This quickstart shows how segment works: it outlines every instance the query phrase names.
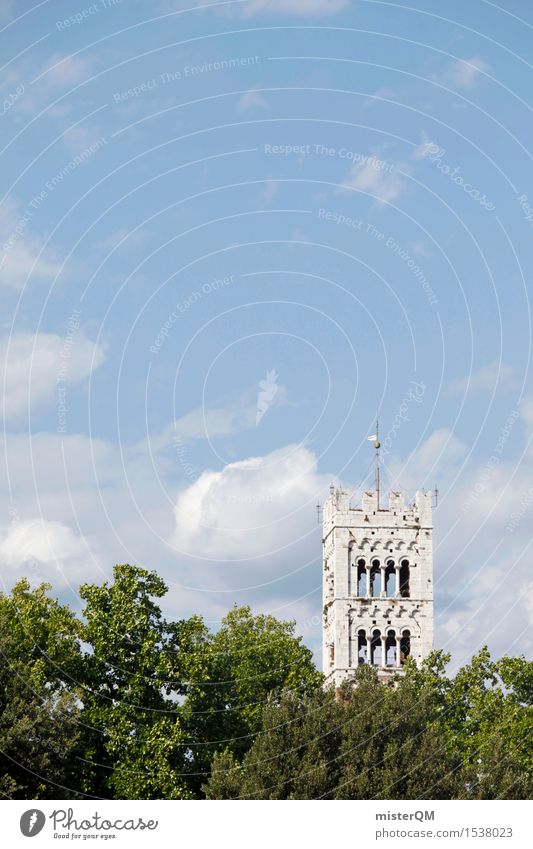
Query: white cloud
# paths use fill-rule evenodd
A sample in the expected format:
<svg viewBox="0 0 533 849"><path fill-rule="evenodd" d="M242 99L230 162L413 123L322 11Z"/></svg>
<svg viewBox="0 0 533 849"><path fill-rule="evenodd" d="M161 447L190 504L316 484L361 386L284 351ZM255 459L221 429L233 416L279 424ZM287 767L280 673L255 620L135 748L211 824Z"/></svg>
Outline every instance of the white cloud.
<svg viewBox="0 0 533 849"><path fill-rule="evenodd" d="M72 127L66 127L62 137L62 140L66 148L74 154L79 154L90 149L94 149L94 146L100 141L101 146L104 135L101 131L100 127L93 123L86 123ZM81 165L85 163L82 160Z"/></svg>
<svg viewBox="0 0 533 849"><path fill-rule="evenodd" d="M31 220L34 214L34 209L30 206L24 210L14 200L5 200L0 207L0 243L2 247L0 258L0 285L18 290L23 288L27 282L39 282L53 280L59 272L61 267L59 260L50 250L43 251L37 261L42 246L40 238L31 232Z"/></svg>
<svg viewBox="0 0 533 849"><path fill-rule="evenodd" d="M401 488L410 491L424 487L429 488L433 486L437 476L441 486L447 481L451 481L468 452L468 447L465 442L459 439L447 428L442 428L436 430L404 460L394 459L390 462L388 470L391 489Z"/></svg>
<svg viewBox="0 0 533 849"><path fill-rule="evenodd" d="M251 392L246 392L232 402L211 407L198 407L176 420L159 434L150 438L150 446L152 451L157 451L178 440L189 441L220 438L230 436L249 430L258 424L258 401ZM288 392L285 386L280 384L275 395L271 400L269 407L279 407L287 403Z"/></svg>
<svg viewBox="0 0 533 849"><path fill-rule="evenodd" d="M423 159L431 153L436 153L440 148L431 139L427 132L422 131L421 136L421 142L414 150L411 158L416 161Z"/></svg>
<svg viewBox="0 0 533 849"><path fill-rule="evenodd" d="M255 407L246 401L244 403L226 407L222 406L204 409L200 407L193 410L178 419L158 436L151 440L152 449L155 450L168 444L174 439L189 441L230 436L252 427L255 420Z"/></svg>
<svg viewBox="0 0 533 849"><path fill-rule="evenodd" d="M22 289L27 282L46 281L52 280L59 272L61 267L59 261L50 253L43 253L36 264L35 261L40 249L39 240L30 236L15 244L12 249L5 253L0 264L0 284L17 290Z"/></svg>
<svg viewBox="0 0 533 849"><path fill-rule="evenodd" d="M490 66L482 59L478 56L474 56L465 60L457 60L452 63L441 76L440 80L452 87L464 90L469 90L473 88L479 79L480 74L490 71Z"/></svg>
<svg viewBox="0 0 533 849"><path fill-rule="evenodd" d="M529 396L524 398L520 406L520 412L524 421L527 426L529 430L533 430L533 397Z"/></svg>
<svg viewBox="0 0 533 849"><path fill-rule="evenodd" d="M270 179L266 181L264 189L261 192L259 198L262 206L268 206L277 195L281 189L282 185L282 182L274 179Z"/></svg>
<svg viewBox="0 0 533 849"><path fill-rule="evenodd" d="M513 390L516 386L516 377L514 368L507 364L497 362L484 366L470 374L452 381L447 386L446 391L448 395L468 395L476 393L494 393L497 389L502 390Z"/></svg>
<svg viewBox="0 0 533 849"><path fill-rule="evenodd" d="M308 530L314 503L330 482L330 477L318 474L316 466L316 457L308 450L298 445L291 445L261 457L254 457L227 465L219 472L205 471L197 481L179 494L176 502L175 515L176 526L172 541L179 550L201 557L240 560L257 557L267 557L297 543ZM283 552L282 557L290 561L292 557Z"/></svg>
<svg viewBox="0 0 533 849"><path fill-rule="evenodd" d="M533 458L530 454L516 462L514 446L520 434L520 421L510 424L503 444L498 448L495 444L486 457L469 458L470 446L447 429L436 430L402 463L398 458L388 468L392 489L402 486L410 499L421 486L431 489L437 483L440 491L438 505L434 512L435 591L436 613L436 646L452 653L454 666L468 661L471 655L486 643L494 655L529 653L533 646L531 632L532 614L530 566L530 524L533 513L533 499L531 483L533 476ZM533 411L533 404L527 402L526 408Z"/></svg>
<svg viewBox="0 0 533 849"><path fill-rule="evenodd" d="M89 59L79 56L56 53L50 57L45 66L40 73L40 82L44 82L47 87L60 89L61 88L70 88L86 80L90 77L92 70L92 63Z"/></svg>
<svg viewBox="0 0 533 849"><path fill-rule="evenodd" d="M146 229L141 229L131 230L124 228L120 228L111 232L103 238L93 242L91 248L101 260L102 254L110 254L115 248L128 249L133 247L137 247L145 243L148 239L153 238L153 233Z"/></svg>
<svg viewBox="0 0 533 849"><path fill-rule="evenodd" d="M453 577L448 575L436 584L436 593L441 596L440 614L437 618L438 646L451 653L454 667L462 665L484 645L488 644L493 656L529 654L533 645L530 634L533 623L531 604L531 586L528 582L528 570L520 556L507 556L503 551L498 557L496 564L488 562L480 564L480 568L464 573L464 563L455 565ZM509 591L507 584L510 579L513 586L520 586L520 590L515 593ZM464 575L462 581L456 577L462 570ZM448 603L444 603L443 596L446 592Z"/></svg>
<svg viewBox="0 0 533 849"><path fill-rule="evenodd" d="M456 662L461 663L486 643L495 655L528 653L533 646L531 635L532 614L531 601L529 509L522 513L523 496L529 492L532 472L531 459L517 466L509 459L494 465L481 461L467 467L451 491L447 492L434 518L438 531L436 553L437 644L453 654ZM515 527L509 528L513 514L520 518Z"/></svg>
<svg viewBox="0 0 533 849"><path fill-rule="evenodd" d="M33 77L32 87L27 86L23 96L14 105L14 110L30 117L40 114L56 122L62 133L62 143L69 153L80 153L103 136L102 132L96 124L86 120L76 126L72 125L78 120L73 117L77 103L77 92L70 97L70 91L79 85L89 81L93 75L94 67L93 57L55 53L47 61L38 68L21 65L17 70L18 79L21 83Z"/></svg>
<svg viewBox="0 0 533 849"><path fill-rule="evenodd" d="M405 174L410 174L410 167L403 163L392 164L378 158L372 154L358 162L354 163L348 174L343 181L343 186L338 191L346 191L346 186L370 194L380 203L392 203L399 199L404 192L406 187Z"/></svg>
<svg viewBox="0 0 533 849"><path fill-rule="evenodd" d="M93 59L86 57L76 56L60 53L54 53L46 62L38 67L22 65L17 68L12 83L21 82L33 77L33 82L31 89L27 86L23 96L15 105L16 110L33 117L42 110L47 117L58 119L64 130L68 128L67 120L71 114L73 104L64 99L49 108L50 101L57 99L68 90L89 79L93 70Z"/></svg>
<svg viewBox="0 0 533 849"><path fill-rule="evenodd" d="M65 384L74 384L88 377L92 370L102 364L105 358L105 350L87 338L79 329L74 335L72 343L57 335L43 333L35 335L22 333L14 335L0 343L0 365L3 380L5 372L5 382L3 386L3 398L7 417L18 416L27 410L30 396L32 406L54 400L58 379Z"/></svg>
<svg viewBox="0 0 533 849"><path fill-rule="evenodd" d="M172 509L161 491L161 480L157 478L150 457L137 446L123 445L121 449L109 441L80 434L26 433L7 434L1 438L0 453L3 459L3 473L0 477L0 517L15 516L14 521L0 531L0 541L7 543L4 552L9 562L10 574L16 579L31 573L23 556L15 558L15 545L26 532L28 517L45 523L37 528L40 547L29 554L55 568L50 552L44 557L41 549L47 552L43 528L53 530L49 546L68 574L74 569L73 585L90 578L93 559L108 575L116 562L128 562L159 569L165 577L176 580L176 559L169 556L167 546L160 542L171 533L173 525ZM73 528L88 550L84 557L73 536L59 530L58 526ZM163 471L163 463L159 463L159 472Z"/></svg>
<svg viewBox="0 0 533 849"><path fill-rule="evenodd" d="M397 100L398 95L393 89L385 86L379 88L372 92L368 99L364 100L361 107L364 110L380 104L382 100Z"/></svg>
<svg viewBox="0 0 533 849"><path fill-rule="evenodd" d="M237 111L240 113L244 113L255 108L265 110L269 108L269 105L267 101L261 93L253 89L251 89L243 94L239 99L237 106Z"/></svg>
<svg viewBox="0 0 533 849"><path fill-rule="evenodd" d="M77 589L79 583L98 575L99 570L84 540L73 532L71 528L58 521L48 521L38 518L18 520L0 530L0 562L5 583L13 583L25 575L34 585L47 580L55 587L73 586Z"/></svg>

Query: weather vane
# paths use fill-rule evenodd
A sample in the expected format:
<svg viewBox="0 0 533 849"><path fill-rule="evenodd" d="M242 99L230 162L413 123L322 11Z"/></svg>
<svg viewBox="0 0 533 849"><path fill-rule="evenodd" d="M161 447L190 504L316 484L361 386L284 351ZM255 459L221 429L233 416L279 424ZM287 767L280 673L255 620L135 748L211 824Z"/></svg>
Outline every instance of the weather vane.
<svg viewBox="0 0 533 849"><path fill-rule="evenodd" d="M377 496L377 508L379 511L380 497L380 461L379 452L381 445L379 441L379 420L377 416L376 421L376 433L367 437L367 440L374 443L374 448L376 452L375 459L376 463L375 484Z"/></svg>

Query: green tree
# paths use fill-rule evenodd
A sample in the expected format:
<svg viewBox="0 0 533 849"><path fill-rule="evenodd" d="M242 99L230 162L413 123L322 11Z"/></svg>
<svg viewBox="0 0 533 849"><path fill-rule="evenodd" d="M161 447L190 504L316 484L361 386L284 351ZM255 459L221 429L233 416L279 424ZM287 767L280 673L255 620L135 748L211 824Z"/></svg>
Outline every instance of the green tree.
<svg viewBox="0 0 533 849"><path fill-rule="evenodd" d="M209 774L214 752L231 751L240 761L252 744L255 735L261 728L263 709L268 700L276 703L287 690L301 695L319 690L324 679L314 665L311 652L295 634L295 623L281 621L269 615L253 615L249 607L234 606L222 621L220 628L204 647L203 677L191 681L184 708L192 738L197 742L192 751L198 776L197 793Z"/></svg>
<svg viewBox="0 0 533 849"><path fill-rule="evenodd" d="M186 774L190 771L190 753L179 702L187 690L187 680L195 671L198 651L207 638L207 632L200 617L181 622L167 622L155 600L165 596L168 588L156 573L125 564L114 567L113 583L105 582L102 586L83 585L79 594L85 600L83 638L89 647L84 664L84 715L87 726L93 729L87 740L86 759L90 765L85 779L88 787L96 788L99 795L113 794L120 798L158 798L177 799L191 797Z"/></svg>
<svg viewBox="0 0 533 849"><path fill-rule="evenodd" d="M206 788L206 798L215 798L224 779L223 770L227 771L227 781L232 788L230 798L261 799L317 799L332 793L338 781L338 753L342 730L343 710L331 691L316 690L308 694L288 691L278 700L269 699L262 713L262 728L238 770L232 767L227 752L214 762L211 778Z"/></svg>
<svg viewBox="0 0 533 849"><path fill-rule="evenodd" d="M0 749L0 793L11 798L72 798L78 795L81 760L81 738L83 731L76 681L80 666L79 624L71 610L48 596L49 585L43 584L32 590L27 580L21 580L9 594L0 594Z"/></svg>
<svg viewBox="0 0 533 849"><path fill-rule="evenodd" d="M262 707L268 698L278 699L286 688L304 693L307 688L319 688L322 678L313 665L311 652L294 635L294 623L283 623L269 616L253 616L249 608L233 608L215 635L209 633L200 617L174 622L166 620L157 602L168 590L158 574L128 565L115 566L113 582L83 586L79 592L86 603L81 634L86 647L83 674L83 714L87 726L85 790L104 796L110 793L121 798L192 798L202 795L201 784L208 778L214 753L229 748L241 758L253 742L253 736L260 729Z"/></svg>
<svg viewBox="0 0 533 849"><path fill-rule="evenodd" d="M263 711L261 727L250 750L241 759L228 749L214 757L211 775L205 789L208 798L250 798L273 799L304 798L372 799L477 798L529 798L532 792L531 733L532 728L530 683L532 665L520 658L505 658L494 664L485 648L451 679L446 676L447 655L435 651L419 668L411 660L391 687L379 682L375 669L365 665L355 671L355 683L346 683L335 697L331 691L307 695L298 692L286 693L279 699L271 699Z"/></svg>
<svg viewBox="0 0 533 849"><path fill-rule="evenodd" d="M488 650L485 646L454 678L447 694L446 705L447 721L459 750L462 763L462 785L459 798L495 799L500 798L528 798L533 790L533 763L532 752L533 710L531 706L533 665L522 658L504 658L497 662L492 661Z"/></svg>
<svg viewBox="0 0 533 849"><path fill-rule="evenodd" d="M234 800L239 799L242 781L242 766L231 750L226 749L215 753L212 760L209 779L203 787L205 798L215 800Z"/></svg>
<svg viewBox="0 0 533 849"><path fill-rule="evenodd" d="M458 757L449 744L439 705L440 686L433 670L427 668L419 672L413 664L408 664L405 678L399 679L393 688L380 683L374 669L362 667L357 674L357 688L343 688L346 701L346 720L340 754L342 770L336 798L376 799L449 798L453 797L457 780Z"/></svg>

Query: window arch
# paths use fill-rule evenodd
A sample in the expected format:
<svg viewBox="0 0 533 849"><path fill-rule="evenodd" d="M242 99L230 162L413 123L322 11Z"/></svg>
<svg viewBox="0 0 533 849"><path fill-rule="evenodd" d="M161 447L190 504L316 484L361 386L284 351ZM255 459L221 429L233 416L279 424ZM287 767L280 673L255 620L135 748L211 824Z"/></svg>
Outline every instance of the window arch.
<svg viewBox="0 0 533 849"><path fill-rule="evenodd" d="M371 566L370 573L370 597L379 597L381 593L381 573L380 562L378 559L374 559Z"/></svg>
<svg viewBox="0 0 533 849"><path fill-rule="evenodd" d="M411 638L410 631L407 629L402 631L400 642L400 659L402 666L406 660L410 655L411 651Z"/></svg>
<svg viewBox="0 0 533 849"><path fill-rule="evenodd" d="M367 593L367 576L366 561L362 558L357 561L357 578L356 593L358 597L365 597Z"/></svg>
<svg viewBox="0 0 533 849"><path fill-rule="evenodd" d="M388 559L386 563L385 576L385 593L387 598L394 598L396 594L396 576L395 565L394 560Z"/></svg>
<svg viewBox="0 0 533 849"><path fill-rule="evenodd" d="M371 664L375 666L382 666L382 650L381 635L380 631L377 629L372 632L371 647Z"/></svg>
<svg viewBox="0 0 533 849"><path fill-rule="evenodd" d="M385 661L384 665L388 667L392 667L396 666L397 658L396 660L397 650L396 635L395 630L391 629L387 631L385 651Z"/></svg>
<svg viewBox="0 0 533 849"><path fill-rule="evenodd" d="M362 665L368 662L368 644L365 630L361 628L358 632L357 641L357 661L358 665Z"/></svg>
<svg viewBox="0 0 533 849"><path fill-rule="evenodd" d="M400 592L400 596L403 598L410 598L410 568L408 559L402 559L400 567L400 584L399 588Z"/></svg>

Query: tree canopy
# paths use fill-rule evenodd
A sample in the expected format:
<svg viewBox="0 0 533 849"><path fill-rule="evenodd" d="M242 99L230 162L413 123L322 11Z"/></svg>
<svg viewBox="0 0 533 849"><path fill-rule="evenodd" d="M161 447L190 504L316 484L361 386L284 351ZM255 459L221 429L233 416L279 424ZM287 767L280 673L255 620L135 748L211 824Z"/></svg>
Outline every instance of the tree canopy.
<svg viewBox="0 0 533 849"><path fill-rule="evenodd" d="M79 588L83 607L78 613L51 597L48 584L33 588L23 579L7 594L0 594L0 794L10 798L235 799L398 798L528 798L533 790L531 742L533 701L533 664L522 658L506 657L494 662L485 648L452 678L445 673L449 657L436 651L419 668L410 660L393 688L379 682L374 669L363 665L356 672L356 686L346 684L338 694L324 688L310 651L295 633L295 623L253 613L248 606L234 606L213 633L198 615L177 621L164 616L160 604L168 589L156 573L125 564L116 566L111 581Z"/></svg>

